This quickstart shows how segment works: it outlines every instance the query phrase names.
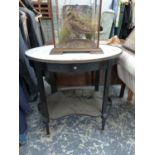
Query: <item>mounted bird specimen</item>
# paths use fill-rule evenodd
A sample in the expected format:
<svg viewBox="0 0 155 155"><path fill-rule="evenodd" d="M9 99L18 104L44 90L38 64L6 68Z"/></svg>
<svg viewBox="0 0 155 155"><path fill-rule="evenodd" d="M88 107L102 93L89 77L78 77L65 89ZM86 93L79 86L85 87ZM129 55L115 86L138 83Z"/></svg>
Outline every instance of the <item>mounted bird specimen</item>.
<svg viewBox="0 0 155 155"><path fill-rule="evenodd" d="M80 12L75 4L75 6L72 6L68 5L63 8L63 25L61 33L60 31L61 39L64 39L64 41L70 39L91 39L93 34L95 33L95 29L92 24L92 20L89 16L85 14L85 15L80 14ZM65 37L66 34L66 39Z"/></svg>

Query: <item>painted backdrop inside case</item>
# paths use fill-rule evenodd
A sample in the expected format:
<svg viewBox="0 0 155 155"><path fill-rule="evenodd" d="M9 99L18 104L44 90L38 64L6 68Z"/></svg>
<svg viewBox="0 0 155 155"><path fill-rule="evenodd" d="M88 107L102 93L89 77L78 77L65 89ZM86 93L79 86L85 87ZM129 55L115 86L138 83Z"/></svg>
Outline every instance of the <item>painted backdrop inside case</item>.
<svg viewBox="0 0 155 155"><path fill-rule="evenodd" d="M52 14L53 18L52 22L53 26L54 42L55 47L54 50L57 51L87 51L91 51L95 49L99 49L99 32L101 8L101 0L51 0L52 10Z"/></svg>

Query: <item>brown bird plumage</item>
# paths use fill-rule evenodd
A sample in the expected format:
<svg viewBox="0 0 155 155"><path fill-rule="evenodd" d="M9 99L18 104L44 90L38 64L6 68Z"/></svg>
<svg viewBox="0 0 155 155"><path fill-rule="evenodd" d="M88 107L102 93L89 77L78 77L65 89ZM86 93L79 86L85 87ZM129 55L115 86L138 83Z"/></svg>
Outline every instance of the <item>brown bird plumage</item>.
<svg viewBox="0 0 155 155"><path fill-rule="evenodd" d="M67 11L66 14L65 18L65 22L66 22L69 28L72 32L72 33L76 35L76 38L79 38L80 35L85 34L89 34L93 32L93 31L90 25L87 25L89 24L83 21L79 18L77 13L74 12L72 8L69 8L65 11Z"/></svg>

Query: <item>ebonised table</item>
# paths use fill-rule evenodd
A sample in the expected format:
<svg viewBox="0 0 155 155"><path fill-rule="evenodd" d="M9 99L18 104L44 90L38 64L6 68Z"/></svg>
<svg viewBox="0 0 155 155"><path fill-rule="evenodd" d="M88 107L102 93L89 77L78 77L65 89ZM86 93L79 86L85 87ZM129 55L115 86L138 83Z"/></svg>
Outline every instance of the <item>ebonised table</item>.
<svg viewBox="0 0 155 155"><path fill-rule="evenodd" d="M40 94L40 101L39 105L40 113L42 114L43 122L44 122L46 126L46 130L47 134L50 134L49 129L49 116L48 109L45 92L43 80L43 72L51 72L72 73L85 72L92 71L103 70L104 74L104 85L103 98L101 115L102 121L102 130L104 130L105 123L107 116L107 107L109 88L111 76L111 70L113 65L117 63L117 59L122 52L120 48L112 46L106 45L100 45L100 48L102 48L103 54L80 53L66 53L59 55L50 55L51 50L55 47L52 45L48 45L50 46L44 46L27 50L25 54L32 63L33 63L35 70L38 82L38 90ZM97 81L99 81L99 77L97 77Z"/></svg>

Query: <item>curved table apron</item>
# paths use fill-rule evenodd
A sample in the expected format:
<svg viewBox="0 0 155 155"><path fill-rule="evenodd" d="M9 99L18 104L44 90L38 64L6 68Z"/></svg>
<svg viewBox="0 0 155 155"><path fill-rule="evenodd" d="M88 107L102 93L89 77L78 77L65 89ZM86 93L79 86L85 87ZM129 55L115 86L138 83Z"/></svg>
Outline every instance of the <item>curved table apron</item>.
<svg viewBox="0 0 155 155"><path fill-rule="evenodd" d="M102 121L102 129L104 129L105 123L108 113L107 107L108 97L109 87L111 75L111 69L113 65L117 63L117 60L118 56L123 52L120 48L112 46L106 45L100 45L100 47L103 51L103 54L80 53L66 53L59 55L51 55L50 53L52 49L53 48L54 48L53 44L48 46L44 46L27 50L25 54L32 63L33 63L35 70L38 82L38 90L40 94L40 99L39 110L43 117L43 122L44 122L46 126L46 131L48 135L49 133L49 119L48 108L46 98L43 81L42 74L44 71L53 72L51 73L59 72L63 72L74 73L81 72L96 71L95 91L96 90L98 90L99 78L99 70L103 70L105 75L104 80L104 85L103 98L101 115Z"/></svg>

